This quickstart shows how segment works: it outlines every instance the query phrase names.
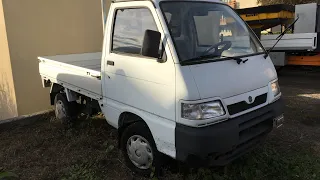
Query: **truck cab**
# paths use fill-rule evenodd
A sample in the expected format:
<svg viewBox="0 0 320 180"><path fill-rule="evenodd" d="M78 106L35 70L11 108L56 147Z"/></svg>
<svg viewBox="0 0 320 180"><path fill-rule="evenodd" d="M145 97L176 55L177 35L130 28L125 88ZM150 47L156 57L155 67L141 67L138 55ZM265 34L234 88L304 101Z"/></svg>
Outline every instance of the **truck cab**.
<svg viewBox="0 0 320 180"><path fill-rule="evenodd" d="M279 127L283 121L283 105L276 71L269 56L265 57L265 50L254 33L232 8L217 0L203 0L197 1L143 0L141 1L116 1L111 4L105 26L102 53L94 53L95 58L89 58L92 54L40 57L40 73L45 87L51 87L51 96L56 108L56 113L65 112L61 117L67 117L66 109L61 109L81 97L85 97L97 103L109 124L119 131L119 144L124 154L127 164L133 171L145 174L151 173L152 167L161 164L163 154L178 160L195 164L226 165L255 147L272 131L273 127ZM89 64L101 56L100 72L94 72L84 65L81 67L68 63L82 60L82 64Z"/></svg>

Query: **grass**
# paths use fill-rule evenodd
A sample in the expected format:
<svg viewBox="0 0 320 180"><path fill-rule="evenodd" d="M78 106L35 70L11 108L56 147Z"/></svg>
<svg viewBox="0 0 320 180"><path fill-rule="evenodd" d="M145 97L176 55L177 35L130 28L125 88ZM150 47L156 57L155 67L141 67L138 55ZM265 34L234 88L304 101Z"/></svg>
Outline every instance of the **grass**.
<svg viewBox="0 0 320 180"><path fill-rule="evenodd" d="M14 174L16 173L8 172L0 172L0 180L9 179L14 179L18 178L18 175Z"/></svg>
<svg viewBox="0 0 320 180"><path fill-rule="evenodd" d="M184 177L184 179L191 180L196 180L200 179L207 180L235 180L233 179L242 180L252 179L267 180L271 179L274 180L298 180L302 179L307 180L313 180L320 179L320 156L315 153L312 149L305 149L305 148L296 146L286 150L279 148L274 144L272 144L272 139L269 139L263 146L248 154L228 166L221 168L203 168L192 171Z"/></svg>
<svg viewBox="0 0 320 180"><path fill-rule="evenodd" d="M117 140L115 135L115 131L99 120L93 120L90 122L81 122L74 128L66 130L59 125L55 123L44 122L28 128L18 129L5 133L0 133L1 137L11 137L10 142L4 143L1 140L1 154L0 158L3 170L9 170L18 174L21 179L52 179L75 180L124 179L146 179L132 174L130 170L124 165L122 156L120 152L116 147ZM172 161L166 166L163 175L155 179L179 179L196 180L200 179L207 180L258 179L289 180L302 179L307 180L320 179L320 155L308 144L291 144L290 146L284 145L277 138L277 131L274 131L262 146L226 167L193 169L187 168L182 164ZM24 135L23 141L18 141L14 144L13 139L20 139ZM104 140L108 135L109 141Z"/></svg>
<svg viewBox="0 0 320 180"><path fill-rule="evenodd" d="M278 180L311 179L320 179L320 158L308 151L292 152L288 151L287 153L278 151L269 144L266 144L264 147L257 150L251 154L244 157L240 160L226 167L222 170L220 169L216 170L212 169L199 169L196 173L189 175L188 179L192 180L199 179L213 180L215 179L219 180L220 179L228 180L237 179L239 180L244 179L261 179L259 180L268 179Z"/></svg>
<svg viewBox="0 0 320 180"><path fill-rule="evenodd" d="M91 168L94 164L76 164L78 165L74 165L69 168L67 174L61 179L64 180L82 180L80 179L89 180L93 180L97 179L95 170Z"/></svg>

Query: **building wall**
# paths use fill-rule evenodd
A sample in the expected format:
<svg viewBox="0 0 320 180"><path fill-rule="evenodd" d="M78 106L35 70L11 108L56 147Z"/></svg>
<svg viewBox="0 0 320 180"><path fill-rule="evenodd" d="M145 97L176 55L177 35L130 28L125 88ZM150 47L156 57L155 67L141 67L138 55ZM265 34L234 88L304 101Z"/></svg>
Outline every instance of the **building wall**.
<svg viewBox="0 0 320 180"><path fill-rule="evenodd" d="M258 6L257 1L258 0L220 0L230 5L231 7L236 9L243 8L255 7Z"/></svg>
<svg viewBox="0 0 320 180"><path fill-rule="evenodd" d="M5 20L4 13L3 15L2 1L0 1L0 120L16 116L18 115L16 104L16 99L14 89L14 85L13 81L12 74L10 59L10 55L9 51L6 31Z"/></svg>
<svg viewBox="0 0 320 180"><path fill-rule="evenodd" d="M236 0L229 0L228 2L228 6L229 4L232 8L237 9L239 8L239 4L241 4Z"/></svg>
<svg viewBox="0 0 320 180"><path fill-rule="evenodd" d="M243 8L254 7L258 6L257 1L258 0L237 0L240 4L240 8Z"/></svg>
<svg viewBox="0 0 320 180"><path fill-rule="evenodd" d="M101 0L1 0L3 5L4 13L10 57L14 85L9 80L10 89L14 88L18 113L12 113L12 115L22 115L42 111L50 108L49 97L49 88L43 89L38 71L38 63L37 56L78 53L95 52L101 51L103 35L102 32L101 7ZM10 74L10 62L6 68ZM1 37L1 43L4 38ZM9 55L6 55L7 60Z"/></svg>

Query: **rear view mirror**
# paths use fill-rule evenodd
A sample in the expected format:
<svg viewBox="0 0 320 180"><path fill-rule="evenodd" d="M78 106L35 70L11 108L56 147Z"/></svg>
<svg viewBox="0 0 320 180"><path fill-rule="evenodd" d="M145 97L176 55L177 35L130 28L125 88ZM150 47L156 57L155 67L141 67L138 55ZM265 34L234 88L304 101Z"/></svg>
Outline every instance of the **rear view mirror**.
<svg viewBox="0 0 320 180"><path fill-rule="evenodd" d="M161 33L157 31L150 30L146 30L144 36L144 37L143 43L141 51L141 55L149 57L159 58L159 47L161 39Z"/></svg>

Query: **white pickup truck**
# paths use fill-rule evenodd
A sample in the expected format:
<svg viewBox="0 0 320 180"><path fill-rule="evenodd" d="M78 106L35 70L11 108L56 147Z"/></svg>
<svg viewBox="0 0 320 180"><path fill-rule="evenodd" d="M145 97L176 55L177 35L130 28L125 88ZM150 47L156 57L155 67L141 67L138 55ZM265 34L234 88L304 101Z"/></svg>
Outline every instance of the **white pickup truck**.
<svg viewBox="0 0 320 180"><path fill-rule="evenodd" d="M73 119L84 108L89 115L99 111L103 113L108 123L119 131L119 146L123 151L127 164L133 171L148 175L153 167L159 167L163 160L162 156L166 155L183 162L202 165L226 165L258 145L274 127L280 127L284 119L283 112L283 105L276 71L270 58L253 32L241 18L227 5L215 0L200 0L196 1L182 0L177 1L163 0L141 0L137 1L116 1L112 3L107 18L102 52L39 57L39 69L44 87L51 87L50 97L58 119L66 123Z"/></svg>

